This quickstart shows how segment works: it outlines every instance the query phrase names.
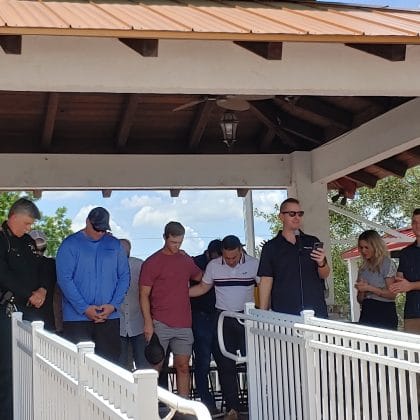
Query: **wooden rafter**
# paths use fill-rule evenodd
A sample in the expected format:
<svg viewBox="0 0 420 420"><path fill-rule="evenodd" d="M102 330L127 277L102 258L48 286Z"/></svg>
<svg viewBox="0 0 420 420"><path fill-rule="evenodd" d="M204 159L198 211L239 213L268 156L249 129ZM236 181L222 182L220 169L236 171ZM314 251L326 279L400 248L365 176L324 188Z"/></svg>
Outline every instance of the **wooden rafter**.
<svg viewBox="0 0 420 420"><path fill-rule="evenodd" d="M328 120L334 125L344 129L348 130L352 128L353 121L352 114L347 111L340 109L333 105L329 103L312 96L299 96L294 103L295 106L311 113L322 117Z"/></svg>
<svg viewBox="0 0 420 420"><path fill-rule="evenodd" d="M241 198L243 198L248 194L249 190L248 188L238 188L237 191L237 196Z"/></svg>
<svg viewBox="0 0 420 420"><path fill-rule="evenodd" d="M297 143L283 128L278 125L276 120L276 116L271 107L268 107L260 102L251 102L250 105L250 110L258 119L261 122L270 130L271 130L287 145L296 147Z"/></svg>
<svg viewBox="0 0 420 420"><path fill-rule="evenodd" d="M112 194L112 190L110 189L103 189L102 192L102 197L105 198L110 198Z"/></svg>
<svg viewBox="0 0 420 420"><path fill-rule="evenodd" d="M345 45L352 48L362 51L367 53L393 62L400 61L405 61L406 55L406 44L380 44L346 43Z"/></svg>
<svg viewBox="0 0 420 420"><path fill-rule="evenodd" d="M124 107L118 129L115 139L115 146L118 150L122 150L126 146L132 125L133 125L134 120L138 105L139 98L139 94L128 94L125 102Z"/></svg>
<svg viewBox="0 0 420 420"><path fill-rule="evenodd" d="M0 46L6 54L12 54L19 55L21 54L22 46L22 36L18 35L0 35Z"/></svg>
<svg viewBox="0 0 420 420"><path fill-rule="evenodd" d="M42 195L43 191L41 190L33 190L33 192L32 192L35 199L41 199L42 197Z"/></svg>
<svg viewBox="0 0 420 420"><path fill-rule="evenodd" d="M176 198L179 197L181 190L182 189L170 189L169 192L170 190L170 195L172 198Z"/></svg>
<svg viewBox="0 0 420 420"><path fill-rule="evenodd" d="M362 184L366 186L374 188L376 184L379 179L375 176L363 170L358 170L360 171L352 172L353 173L347 175L346 177L354 181Z"/></svg>
<svg viewBox="0 0 420 420"><path fill-rule="evenodd" d="M261 136L259 149L261 153L265 153L269 152L270 149L273 141L276 136L276 131L271 128L267 127L267 128L262 136Z"/></svg>
<svg viewBox="0 0 420 420"><path fill-rule="evenodd" d="M398 177L404 177L406 172L408 168L408 166L394 158L390 158L376 163L375 165L394 175Z"/></svg>
<svg viewBox="0 0 420 420"><path fill-rule="evenodd" d="M210 116L214 107L214 101L206 101L197 106L196 114L192 125L190 130L189 139L189 150L197 150L205 129L209 121Z"/></svg>
<svg viewBox="0 0 420 420"><path fill-rule="evenodd" d="M49 151L51 146L54 130L57 113L58 109L59 99L59 93L54 92L50 92L48 95L47 105L44 120L43 130L41 140L41 146L44 151Z"/></svg>
<svg viewBox="0 0 420 420"><path fill-rule="evenodd" d="M158 57L158 46L159 42L158 39L146 39L124 38L119 38L120 42L132 49L144 57Z"/></svg>
<svg viewBox="0 0 420 420"><path fill-rule="evenodd" d="M268 60L282 60L282 46L283 46L282 42L264 42L242 41L234 41L235 44L259 56Z"/></svg>

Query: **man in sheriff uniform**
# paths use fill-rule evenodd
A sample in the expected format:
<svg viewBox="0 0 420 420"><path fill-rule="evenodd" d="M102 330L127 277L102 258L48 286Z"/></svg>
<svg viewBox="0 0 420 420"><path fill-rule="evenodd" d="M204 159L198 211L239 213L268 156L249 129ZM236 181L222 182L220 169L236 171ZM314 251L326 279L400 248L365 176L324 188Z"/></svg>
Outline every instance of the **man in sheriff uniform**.
<svg viewBox="0 0 420 420"><path fill-rule="evenodd" d="M24 319L31 320L42 319L39 309L44 305L48 288L48 284L43 284L40 261L36 254L35 241L27 234L31 229L32 225L36 219L40 219L40 212L33 202L24 198L20 198L11 207L8 216L8 220L3 223L0 229L0 327L2 342L0 349L0 415L2 420L13 420L12 369L11 323L10 318L11 314L12 302L18 311L23 312Z"/></svg>

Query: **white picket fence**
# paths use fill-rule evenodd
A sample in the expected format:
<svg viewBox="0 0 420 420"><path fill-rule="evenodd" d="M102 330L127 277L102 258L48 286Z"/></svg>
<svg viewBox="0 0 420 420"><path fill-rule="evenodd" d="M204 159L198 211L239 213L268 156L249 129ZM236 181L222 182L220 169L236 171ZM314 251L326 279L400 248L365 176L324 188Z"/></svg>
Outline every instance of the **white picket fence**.
<svg viewBox="0 0 420 420"><path fill-rule="evenodd" d="M75 420L79 419L100 420L150 420L159 419L158 401L164 402L170 410L164 419L171 419L176 412L195 415L199 420L210 420L211 416L203 404L181 398L157 386L157 372L153 370L145 370L131 373L94 354L94 343L82 343L75 345L60 337L44 330L42 322L29 323L22 320L22 314L14 313L12 319L13 347L13 370L14 416L15 420Z"/></svg>
<svg viewBox="0 0 420 420"><path fill-rule="evenodd" d="M304 311L300 317L255 309L254 304L247 304L244 314L224 312L219 320L219 341L221 337L223 317L233 317L245 322L247 349L247 357L230 354L223 347L221 352L234 360L247 363L249 414L250 420L401 420L419 420L419 404L420 382L418 374L420 370L420 338L416 335L366 327L359 325L315 318L312 311Z"/></svg>

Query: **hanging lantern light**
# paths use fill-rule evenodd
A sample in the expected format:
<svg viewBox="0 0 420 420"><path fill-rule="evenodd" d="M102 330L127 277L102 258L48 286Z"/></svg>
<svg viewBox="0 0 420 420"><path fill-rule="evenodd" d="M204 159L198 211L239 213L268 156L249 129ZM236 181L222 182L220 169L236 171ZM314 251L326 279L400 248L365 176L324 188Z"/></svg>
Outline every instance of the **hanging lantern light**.
<svg viewBox="0 0 420 420"><path fill-rule="evenodd" d="M227 111L222 116L220 123L223 135L223 141L228 146L226 147L231 148L236 141L236 135L238 123L238 120L233 112Z"/></svg>

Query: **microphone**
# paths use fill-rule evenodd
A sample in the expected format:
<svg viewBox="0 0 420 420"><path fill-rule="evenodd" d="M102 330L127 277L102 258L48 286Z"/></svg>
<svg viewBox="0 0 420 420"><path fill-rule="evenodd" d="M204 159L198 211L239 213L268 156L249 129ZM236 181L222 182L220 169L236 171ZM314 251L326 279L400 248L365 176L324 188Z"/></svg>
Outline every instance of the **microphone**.
<svg viewBox="0 0 420 420"><path fill-rule="evenodd" d="M294 232L296 244L298 245L299 253L302 251L302 245L300 235L300 230L298 229L297 228Z"/></svg>
<svg viewBox="0 0 420 420"><path fill-rule="evenodd" d="M302 263L301 259L302 255L302 244L300 236L300 231L301 230L297 229L294 232L295 236L296 244L298 247L298 259L299 279L300 283L301 301L301 308L302 312L305 308L304 303L304 293L303 284Z"/></svg>

